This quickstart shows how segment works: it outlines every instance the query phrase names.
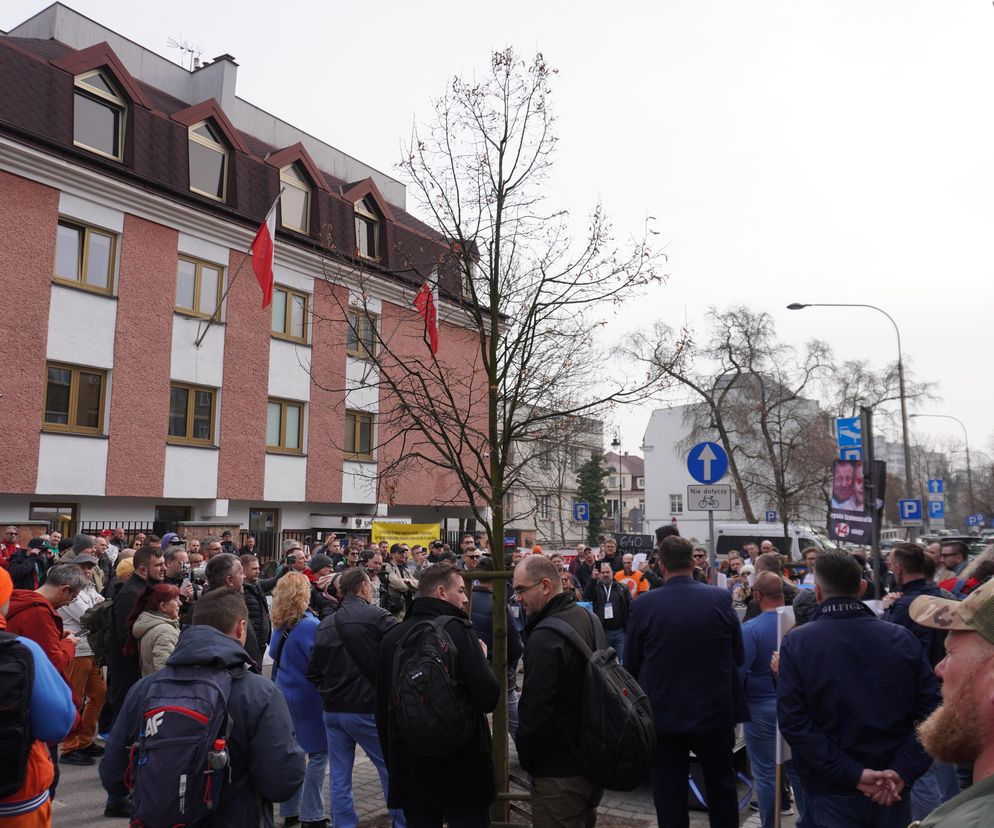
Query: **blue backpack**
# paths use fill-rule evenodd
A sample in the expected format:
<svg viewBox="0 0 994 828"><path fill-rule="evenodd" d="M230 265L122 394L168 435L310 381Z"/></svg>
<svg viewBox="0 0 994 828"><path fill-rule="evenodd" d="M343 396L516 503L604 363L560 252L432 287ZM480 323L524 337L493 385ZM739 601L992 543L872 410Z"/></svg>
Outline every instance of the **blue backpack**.
<svg viewBox="0 0 994 828"><path fill-rule="evenodd" d="M232 725L227 705L233 678L232 672L207 666L168 666L155 673L145 689L138 741L132 746L127 781L131 791L133 806L132 824L146 828L192 826L208 824L218 807L224 784L231 781L231 768L227 745Z"/></svg>

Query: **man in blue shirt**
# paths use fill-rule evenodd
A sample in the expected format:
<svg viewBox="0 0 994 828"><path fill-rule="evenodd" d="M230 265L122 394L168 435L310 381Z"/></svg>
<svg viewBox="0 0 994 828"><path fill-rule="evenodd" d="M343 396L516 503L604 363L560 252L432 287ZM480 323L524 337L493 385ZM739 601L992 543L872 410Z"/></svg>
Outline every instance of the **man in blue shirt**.
<svg viewBox="0 0 994 828"><path fill-rule="evenodd" d="M751 719L744 726L746 745L756 789L762 828L772 828L775 822L776 750L776 689L771 668L771 657L777 646L778 613L777 609L784 606L783 581L776 573L762 572L757 577L752 590L753 598L761 613L743 625L744 662L739 671L743 681ZM806 826L803 790L791 766L784 766L791 778L800 814L799 826Z"/></svg>

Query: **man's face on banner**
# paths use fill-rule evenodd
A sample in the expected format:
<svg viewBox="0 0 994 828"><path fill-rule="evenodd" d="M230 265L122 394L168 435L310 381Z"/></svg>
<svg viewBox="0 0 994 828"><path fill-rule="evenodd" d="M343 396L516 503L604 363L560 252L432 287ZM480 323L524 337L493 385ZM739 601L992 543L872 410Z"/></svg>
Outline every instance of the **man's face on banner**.
<svg viewBox="0 0 994 828"><path fill-rule="evenodd" d="M852 496L854 471L852 462L837 461L834 469L833 492L833 499L838 502L842 502L848 500Z"/></svg>
<svg viewBox="0 0 994 828"><path fill-rule="evenodd" d="M862 507L864 500L863 488L864 482L863 466L862 463L855 463L853 467L853 487L852 489L855 502L858 507Z"/></svg>

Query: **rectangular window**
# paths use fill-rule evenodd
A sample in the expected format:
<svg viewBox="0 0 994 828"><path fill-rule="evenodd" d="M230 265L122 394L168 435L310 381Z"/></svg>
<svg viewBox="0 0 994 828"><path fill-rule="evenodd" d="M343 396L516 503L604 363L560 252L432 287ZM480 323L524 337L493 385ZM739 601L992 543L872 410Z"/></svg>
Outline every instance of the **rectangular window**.
<svg viewBox="0 0 994 828"><path fill-rule="evenodd" d="M101 370L50 363L47 366L47 387L43 426L48 429L90 434L101 434L103 430L103 416L107 373Z"/></svg>
<svg viewBox="0 0 994 828"><path fill-rule="evenodd" d="M548 520L550 511L550 495L540 495L536 497L536 508L539 520Z"/></svg>
<svg viewBox="0 0 994 828"><path fill-rule="evenodd" d="M302 453L303 409L303 403L283 400L271 399L268 402L267 425L267 450L279 452Z"/></svg>
<svg viewBox="0 0 994 828"><path fill-rule="evenodd" d="M276 286L273 292L272 315L272 332L274 336L300 342L306 342L307 336L307 322L309 302L309 298L307 294Z"/></svg>
<svg viewBox="0 0 994 828"><path fill-rule="evenodd" d="M83 73L75 79L73 129L74 145L117 160L122 160L126 102L101 70Z"/></svg>
<svg viewBox="0 0 994 828"><path fill-rule="evenodd" d="M168 435L169 442L199 445L214 445L214 430L216 389L173 383L170 389L170 401Z"/></svg>
<svg viewBox="0 0 994 828"><path fill-rule="evenodd" d="M66 536L69 532L72 524L76 523L78 506L74 503L50 503L32 502L29 506L29 521L47 521L49 531L60 531Z"/></svg>
<svg viewBox="0 0 994 828"><path fill-rule="evenodd" d="M371 460L373 452L373 433L375 420L372 414L354 411L347 411L345 423L344 450L347 459Z"/></svg>
<svg viewBox="0 0 994 828"><path fill-rule="evenodd" d="M58 281L109 293L113 290L113 276L115 260L116 236L111 233L66 220L59 220L57 230L56 260L54 276Z"/></svg>
<svg viewBox="0 0 994 828"><path fill-rule="evenodd" d="M645 489L645 478L641 476L636 478L636 488L641 489Z"/></svg>
<svg viewBox="0 0 994 828"><path fill-rule="evenodd" d="M376 316L356 310L350 310L348 314L347 353L358 358L373 358L376 354Z"/></svg>
<svg viewBox="0 0 994 828"><path fill-rule="evenodd" d="M683 494L670 494L670 510L671 514L683 514Z"/></svg>
<svg viewBox="0 0 994 828"><path fill-rule="evenodd" d="M181 257L178 263L175 310L185 313L205 317L211 316L217 308L222 292L223 267L190 258Z"/></svg>

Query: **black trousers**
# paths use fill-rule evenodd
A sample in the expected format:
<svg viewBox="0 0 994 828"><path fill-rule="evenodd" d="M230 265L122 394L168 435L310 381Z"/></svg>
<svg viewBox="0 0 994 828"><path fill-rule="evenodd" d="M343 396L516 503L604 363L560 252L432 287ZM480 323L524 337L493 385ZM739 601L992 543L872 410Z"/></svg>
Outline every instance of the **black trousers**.
<svg viewBox="0 0 994 828"><path fill-rule="evenodd" d="M683 734L660 735L652 768L653 795L659 828L689 828L688 787L690 751L694 752L701 766L705 783L710 828L737 828L739 821L735 768L733 763L734 727Z"/></svg>
<svg viewBox="0 0 994 828"><path fill-rule="evenodd" d="M444 820L450 828L487 828L490 824L490 804L471 809L447 809L429 810L403 809L407 828L442 828Z"/></svg>

